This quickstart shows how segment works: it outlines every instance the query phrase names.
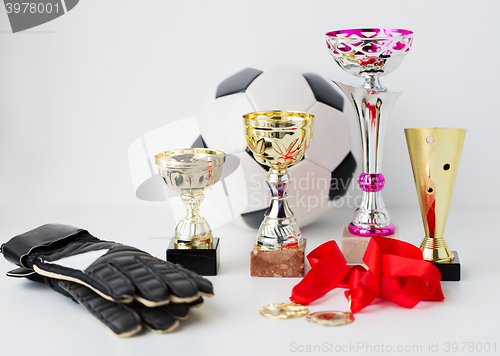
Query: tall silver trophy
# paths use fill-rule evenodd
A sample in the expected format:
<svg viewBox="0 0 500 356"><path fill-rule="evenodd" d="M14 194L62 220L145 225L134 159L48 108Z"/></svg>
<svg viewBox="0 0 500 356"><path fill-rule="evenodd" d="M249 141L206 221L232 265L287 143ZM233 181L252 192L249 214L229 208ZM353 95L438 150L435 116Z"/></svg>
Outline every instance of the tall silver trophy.
<svg viewBox="0 0 500 356"><path fill-rule="evenodd" d="M385 183L385 178L381 172L382 164L382 148L385 129L391 111L401 92L391 92L381 85L379 77L389 74L399 66L411 48L413 41L413 32L408 30L380 28L368 28L331 31L326 34L326 41L329 51L339 66L346 72L355 76L364 78L363 85L357 86L333 80L336 85L344 92L354 108L358 119L361 136L363 154L362 165L363 170L359 178L358 182L363 192L362 202L355 212L352 222L344 229L343 244L342 248L348 262L360 262L370 236L378 235L395 237L395 227L384 204L381 193ZM368 239L356 239L356 237L367 237Z"/></svg>

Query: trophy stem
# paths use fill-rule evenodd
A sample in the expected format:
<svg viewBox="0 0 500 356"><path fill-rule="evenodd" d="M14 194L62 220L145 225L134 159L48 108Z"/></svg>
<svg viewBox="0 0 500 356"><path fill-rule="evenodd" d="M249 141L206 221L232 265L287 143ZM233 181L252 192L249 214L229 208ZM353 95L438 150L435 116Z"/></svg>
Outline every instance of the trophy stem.
<svg viewBox="0 0 500 356"><path fill-rule="evenodd" d="M387 91L387 89L381 85L381 84L379 80L379 74L375 72L375 75L371 75L367 74L364 75L364 80L363 87L370 90L375 91L379 91L383 92Z"/></svg>
<svg viewBox="0 0 500 356"><path fill-rule="evenodd" d="M282 169L271 168L266 178L266 182L270 189L271 193L271 203L260 226L257 236L256 245L265 250L279 250L291 248L297 248L303 246L303 240L298 225L288 204L287 197L288 186L292 180L292 176L288 168Z"/></svg>
<svg viewBox="0 0 500 356"><path fill-rule="evenodd" d="M382 162L382 150L385 128L391 111L401 92L376 91L372 86L371 89L333 81L347 97L355 110L360 128L363 155L362 172L358 182L363 192L363 199L360 207L356 210L348 231L356 235L363 236L380 235L384 236L394 233L395 228L391 221L382 199L381 192L385 183L385 179L381 172ZM378 76L366 76L367 80L379 85Z"/></svg>
<svg viewBox="0 0 500 356"><path fill-rule="evenodd" d="M174 237L176 248L183 249L198 248L196 249L212 248L212 242L213 236L210 227L204 218L199 215L199 208L204 199L203 189L183 189L180 198L186 207L187 215L177 224Z"/></svg>

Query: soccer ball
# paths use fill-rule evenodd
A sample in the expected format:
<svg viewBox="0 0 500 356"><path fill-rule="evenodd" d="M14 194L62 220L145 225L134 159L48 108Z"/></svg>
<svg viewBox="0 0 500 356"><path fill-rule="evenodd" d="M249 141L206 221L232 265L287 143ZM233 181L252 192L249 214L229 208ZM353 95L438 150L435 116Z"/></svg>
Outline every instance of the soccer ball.
<svg viewBox="0 0 500 356"><path fill-rule="evenodd" d="M237 213L236 220L252 228L258 228L270 203L270 193L265 181L269 167L261 165L254 159L252 153L247 146L244 134L242 115L250 112L276 110L308 112L315 115L313 139L302 160L290 168L294 180L288 190L288 201L300 226L306 226L321 217L334 205L333 201L341 197L346 193L356 167L356 162L351 151L349 129L347 119L343 111L344 99L329 82L319 75L311 73L298 73L280 70L262 70L254 68L246 68L221 82L215 89L208 101L202 107L196 118L201 135L195 141L191 146L198 148L202 147L223 150L226 154L236 156L239 161L238 171L243 174L233 174L225 179L225 183L237 197L231 197L233 211Z"/></svg>

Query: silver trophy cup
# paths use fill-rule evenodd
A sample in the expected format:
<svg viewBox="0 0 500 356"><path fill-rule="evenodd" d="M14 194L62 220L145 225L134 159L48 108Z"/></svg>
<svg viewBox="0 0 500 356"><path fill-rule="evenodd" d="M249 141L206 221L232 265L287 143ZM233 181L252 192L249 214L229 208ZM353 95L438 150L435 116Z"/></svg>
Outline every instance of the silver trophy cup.
<svg viewBox="0 0 500 356"><path fill-rule="evenodd" d="M385 128L391 111L401 92L390 92L380 84L379 77L388 74L397 68L410 49L413 42L413 32L399 29L371 28L332 31L326 34L326 41L329 51L339 66L345 71L355 76L364 78L363 86L357 86L333 80L336 85L344 92L354 108L357 116L361 135L363 153L362 172L358 181L363 193L362 204L356 209L352 222L348 225L349 232L358 236L389 235L395 232L395 228L391 221L382 199L381 192L385 183L385 178L381 172L382 164L382 150Z"/></svg>

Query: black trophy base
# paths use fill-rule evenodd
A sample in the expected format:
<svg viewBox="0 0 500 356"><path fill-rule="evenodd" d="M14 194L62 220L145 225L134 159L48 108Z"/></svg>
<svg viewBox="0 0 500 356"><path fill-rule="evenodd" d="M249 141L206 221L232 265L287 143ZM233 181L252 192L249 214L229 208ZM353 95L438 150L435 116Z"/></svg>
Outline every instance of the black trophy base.
<svg viewBox="0 0 500 356"><path fill-rule="evenodd" d="M176 249L174 243L174 239L172 239L166 252L166 257L167 261L177 264L179 264L185 268L204 276L212 276L217 275L220 263L220 257L219 238L213 238L213 247L210 249Z"/></svg>
<svg viewBox="0 0 500 356"><path fill-rule="evenodd" d="M455 257L453 263L433 263L437 266L441 273L441 281L460 281L461 277L461 267L459 257L457 251L452 251Z"/></svg>

